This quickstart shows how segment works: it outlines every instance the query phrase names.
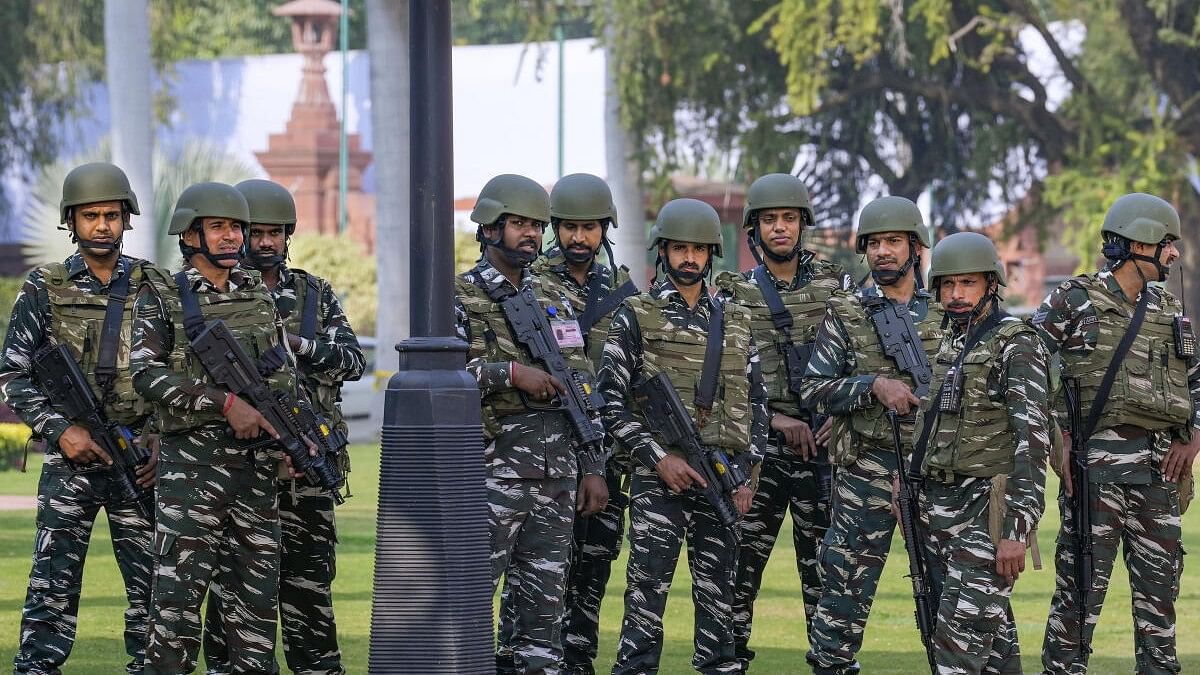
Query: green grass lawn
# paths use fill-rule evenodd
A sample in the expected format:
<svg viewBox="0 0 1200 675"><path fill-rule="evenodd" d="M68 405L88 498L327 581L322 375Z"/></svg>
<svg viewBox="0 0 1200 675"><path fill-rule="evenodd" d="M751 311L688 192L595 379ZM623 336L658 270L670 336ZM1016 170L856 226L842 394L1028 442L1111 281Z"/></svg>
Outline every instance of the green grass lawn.
<svg viewBox="0 0 1200 675"><path fill-rule="evenodd" d="M356 446L353 450L352 498L339 508L339 575L335 584L335 598L341 644L349 673L366 673L378 472L375 446ZM125 601L110 550L107 524L100 520L93 535L94 554L88 559L77 646L64 672L70 675L119 672L123 659L121 613ZM803 660L806 644L790 538L785 536L769 564L757 609L752 645L758 653L752 672L770 674L808 672ZM915 628L905 555L898 536L876 600L860 657L866 673L921 673L927 668ZM14 654L32 544L34 511L0 512L0 660ZM1046 569L1021 576L1013 597L1027 672L1038 672L1041 638L1053 584L1052 555L1057 513L1052 502L1040 539ZM1133 671L1130 603L1126 572L1118 562L1105 611L1094 639L1093 674L1126 673ZM676 577L666 619L667 640L663 657L663 674L688 673L691 652L692 614L686 565ZM1200 643L1192 642L1200 632L1200 570L1194 561L1187 569L1177 609L1180 653L1185 672L1200 670ZM600 672L610 667L619 631L624 574L624 554L614 571L602 618ZM0 494L35 494L37 477L32 473L0 472ZM1200 540L1193 529L1185 539L1188 550L1200 551ZM1056 483L1047 492L1055 495Z"/></svg>

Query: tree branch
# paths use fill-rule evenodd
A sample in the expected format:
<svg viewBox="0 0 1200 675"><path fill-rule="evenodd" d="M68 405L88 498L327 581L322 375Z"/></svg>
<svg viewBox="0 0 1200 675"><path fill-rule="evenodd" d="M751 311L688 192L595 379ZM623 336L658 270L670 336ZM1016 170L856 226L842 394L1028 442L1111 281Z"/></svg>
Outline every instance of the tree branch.
<svg viewBox="0 0 1200 675"><path fill-rule="evenodd" d="M1076 66L1073 60L1067 55L1038 12L1027 0L1009 0L1010 7L1038 32L1046 43L1062 71L1077 92L1089 96L1094 93L1094 89L1088 80Z"/></svg>

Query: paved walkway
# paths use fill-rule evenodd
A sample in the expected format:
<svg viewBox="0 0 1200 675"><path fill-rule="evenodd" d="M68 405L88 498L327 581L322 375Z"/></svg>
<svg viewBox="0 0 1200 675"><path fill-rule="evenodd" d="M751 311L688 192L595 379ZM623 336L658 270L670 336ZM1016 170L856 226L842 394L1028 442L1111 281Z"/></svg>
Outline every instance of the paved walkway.
<svg viewBox="0 0 1200 675"><path fill-rule="evenodd" d="M10 496L0 495L0 511L23 510L31 510L37 508L36 496Z"/></svg>

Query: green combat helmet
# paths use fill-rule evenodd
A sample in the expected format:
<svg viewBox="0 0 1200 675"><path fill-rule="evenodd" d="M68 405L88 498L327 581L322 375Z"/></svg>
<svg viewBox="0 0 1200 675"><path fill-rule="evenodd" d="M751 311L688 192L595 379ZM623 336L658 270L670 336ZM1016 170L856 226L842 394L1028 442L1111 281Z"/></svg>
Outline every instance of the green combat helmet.
<svg viewBox="0 0 1200 675"><path fill-rule="evenodd" d="M245 256L246 246L245 236L241 248L238 253L214 254L209 250L204 235L199 238L200 247L193 247L186 244L181 236L195 225L198 219L206 217L215 218L225 218L241 223L244 232L250 220L250 211L248 203L242 193L232 186L216 182L205 182L191 185L182 192L177 201L167 234L180 235L179 248L185 260L197 253L201 253L215 265L220 261L233 259L238 260Z"/></svg>
<svg viewBox="0 0 1200 675"><path fill-rule="evenodd" d="M912 269L917 270L915 274L917 286L920 286L921 278L919 271L920 251L915 244L917 243L926 248L930 247L929 233L919 209L911 200L898 196L885 196L872 201L860 212L856 240L856 253L865 254L867 250L867 242L870 235L891 232L905 232L909 233L910 251L908 260L897 270L871 270L870 274L878 286L889 286L895 284Z"/></svg>
<svg viewBox="0 0 1200 675"><path fill-rule="evenodd" d="M610 188L604 180L595 175L584 173L576 173L561 177L550 193L550 217L554 220L603 221L608 220L614 228L617 224L617 215Z"/></svg>
<svg viewBox="0 0 1200 675"><path fill-rule="evenodd" d="M1168 238L1180 239L1181 229L1179 214L1170 203L1158 197L1143 193L1131 193L1118 198L1106 213L1101 230L1104 241L1103 256L1114 263L1112 269L1116 269L1126 261L1133 259L1152 263L1158 272L1158 281L1165 281L1168 270L1159 260L1164 240ZM1153 256L1134 254L1131 249L1130 241L1157 246Z"/></svg>
<svg viewBox="0 0 1200 675"><path fill-rule="evenodd" d="M285 226L286 235L294 235L297 219L295 202L291 193L283 186L270 180L258 179L251 179L238 183L235 187L246 199L250 212L249 223Z"/></svg>
<svg viewBox="0 0 1200 675"><path fill-rule="evenodd" d="M123 205L126 212L122 217L124 230L132 229L128 214L140 215L139 205L126 175L119 167L109 163L97 162L81 165L71 170L64 179L60 209L60 223L64 225L68 223L72 209L79 206L101 202L120 201ZM80 241L74 231L73 224L58 228L68 230L72 233L72 240L87 248L113 250L119 247L119 243Z"/></svg>
<svg viewBox="0 0 1200 675"><path fill-rule="evenodd" d="M478 224L476 239L481 243L481 252L490 246L497 248L511 264L524 267L532 263L539 253L530 254L505 246L503 239L503 222L501 222L495 240L487 240L483 234L483 226L496 224L504 214L510 214L538 221L544 225L550 221L550 197L540 184L526 177L513 174L501 174L489 180L481 190L469 219Z"/></svg>
<svg viewBox="0 0 1200 675"><path fill-rule="evenodd" d="M742 223L743 229L748 230L747 237L749 249L760 264L762 263L760 251L765 252L769 258L778 262L790 261L803 250L803 229L813 226L814 220L809 193L803 182L797 176L781 173L774 173L762 176L754 181L747 191ZM779 255L772 252L762 242L758 224L757 211L773 208L794 208L800 211L801 224L801 234L792 250L785 255Z"/></svg>

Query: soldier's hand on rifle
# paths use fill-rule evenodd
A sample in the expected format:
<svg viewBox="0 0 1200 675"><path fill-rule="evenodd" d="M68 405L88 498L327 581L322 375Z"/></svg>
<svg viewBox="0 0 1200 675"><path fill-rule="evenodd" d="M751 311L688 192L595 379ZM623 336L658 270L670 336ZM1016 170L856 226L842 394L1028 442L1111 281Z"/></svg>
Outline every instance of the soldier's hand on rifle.
<svg viewBox="0 0 1200 675"><path fill-rule="evenodd" d="M1001 539L996 552L996 572L1000 575L1005 577L1011 582L1016 580L1025 568L1025 560L1026 544L1015 540Z"/></svg>
<svg viewBox="0 0 1200 675"><path fill-rule="evenodd" d="M86 464L98 460L108 465L112 465L112 459L92 438L90 432L84 427L73 423L61 435L58 442L64 456L72 462L78 465Z"/></svg>
<svg viewBox="0 0 1200 675"><path fill-rule="evenodd" d="M580 482L577 494L576 507L578 513L585 517L594 515L605 508L609 499L608 487L603 477L599 475L585 475Z"/></svg>
<svg viewBox="0 0 1200 675"><path fill-rule="evenodd" d="M784 414L776 412L771 418L770 427L782 435L785 443L790 448L803 459L808 460L816 455L816 447L814 437L808 424L802 421Z"/></svg>
<svg viewBox="0 0 1200 675"><path fill-rule="evenodd" d="M1072 471L1072 442L1070 432L1063 431L1062 435L1063 451L1062 451L1060 468L1061 480L1067 496L1072 498L1073 494Z"/></svg>
<svg viewBox="0 0 1200 675"><path fill-rule="evenodd" d="M872 385L872 393L885 409L895 410L901 416L908 416L920 403L920 399L914 394L909 386L901 381L877 375Z"/></svg>
<svg viewBox="0 0 1200 675"><path fill-rule="evenodd" d="M671 491L677 493L682 493L696 484L702 489L707 488L707 484L703 477L698 473L683 459L674 455L668 455L657 463L655 468L660 477Z"/></svg>
<svg viewBox="0 0 1200 675"><path fill-rule="evenodd" d="M273 438L278 439L279 435L273 427L259 411L238 396L234 396L224 415L233 431L236 438L241 439L254 439L264 432Z"/></svg>
<svg viewBox="0 0 1200 675"><path fill-rule="evenodd" d="M1194 460L1200 448L1200 433L1193 432L1192 439L1189 443L1173 442L1162 463L1162 472L1167 480L1176 483L1180 482L1184 477L1192 474Z"/></svg>
<svg viewBox="0 0 1200 675"><path fill-rule="evenodd" d="M733 504L740 515L746 515L752 504L753 492L748 485L741 485L734 493L732 497Z"/></svg>
<svg viewBox="0 0 1200 675"><path fill-rule="evenodd" d="M831 439L832 433L833 417L829 416L816 433L814 438L815 442L818 447L824 447L828 446Z"/></svg>
<svg viewBox="0 0 1200 675"><path fill-rule="evenodd" d="M135 473L137 477L136 484L140 487L145 488L149 488L155 485L156 481L156 468L159 456L160 438L158 434L149 434L134 441L138 443L144 442L150 451L149 459L142 465L135 468Z"/></svg>
<svg viewBox="0 0 1200 675"><path fill-rule="evenodd" d="M284 459L288 474L290 478L297 479L304 476L305 472L296 470L292 458L289 454L284 453ZM310 457L317 457L319 453L319 449L315 443L307 438L301 437L308 448Z"/></svg>
<svg viewBox="0 0 1200 675"><path fill-rule="evenodd" d="M552 399L558 393L566 394L566 388L558 379L537 368L513 362L511 366L511 375L513 386L536 400L544 401Z"/></svg>

